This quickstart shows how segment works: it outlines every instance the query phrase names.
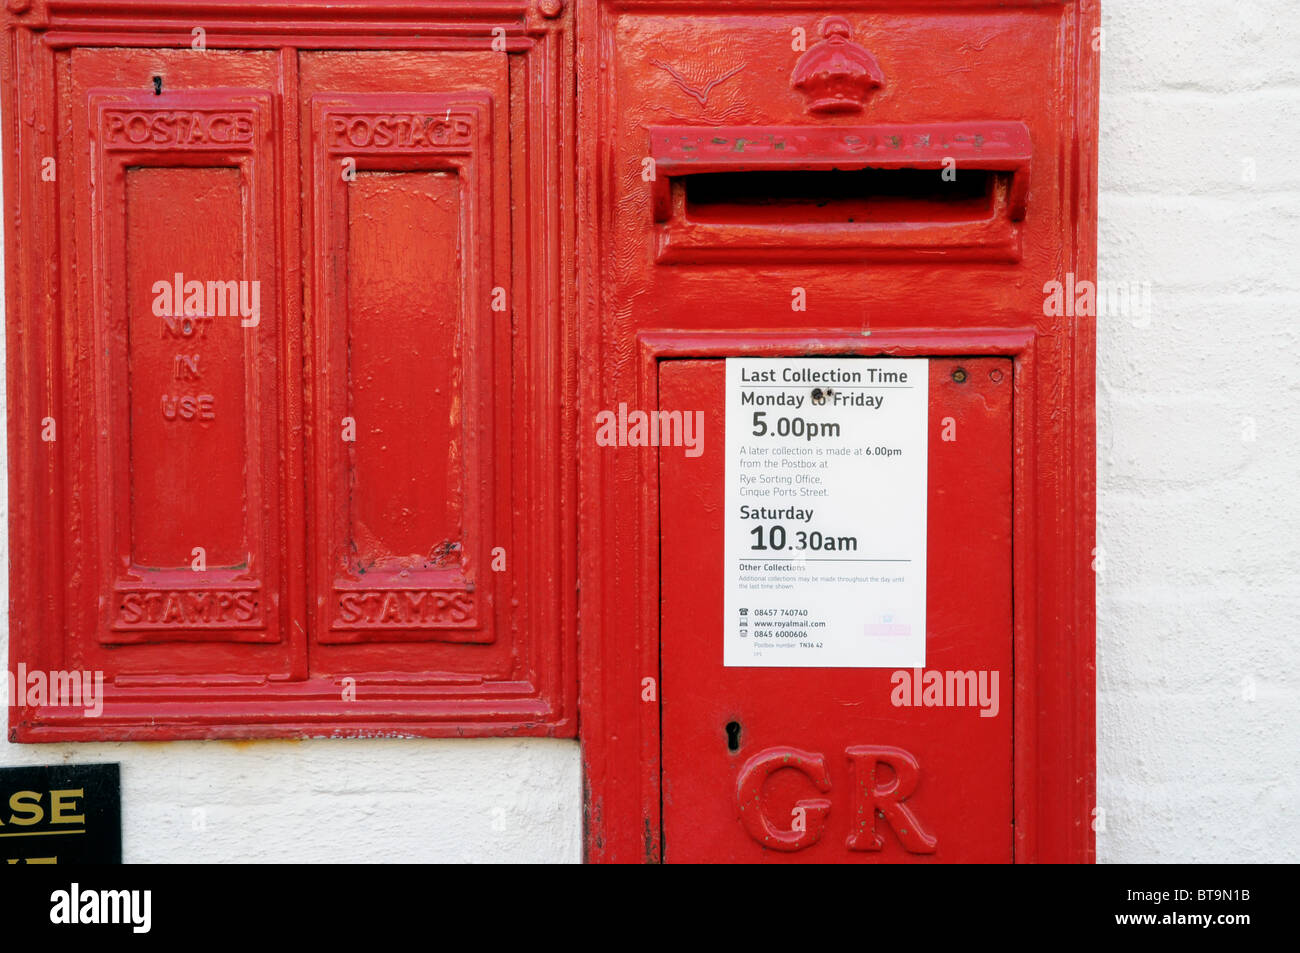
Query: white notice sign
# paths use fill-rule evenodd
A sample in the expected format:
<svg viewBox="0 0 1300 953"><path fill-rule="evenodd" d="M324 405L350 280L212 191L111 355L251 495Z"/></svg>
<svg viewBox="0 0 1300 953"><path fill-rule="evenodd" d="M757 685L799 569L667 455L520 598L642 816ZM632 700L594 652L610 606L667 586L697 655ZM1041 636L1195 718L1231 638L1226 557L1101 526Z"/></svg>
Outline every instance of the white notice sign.
<svg viewBox="0 0 1300 953"><path fill-rule="evenodd" d="M891 358L733 358L726 361L726 433L724 665L730 667L863 667L922 668L925 664L926 599L928 360Z"/></svg>

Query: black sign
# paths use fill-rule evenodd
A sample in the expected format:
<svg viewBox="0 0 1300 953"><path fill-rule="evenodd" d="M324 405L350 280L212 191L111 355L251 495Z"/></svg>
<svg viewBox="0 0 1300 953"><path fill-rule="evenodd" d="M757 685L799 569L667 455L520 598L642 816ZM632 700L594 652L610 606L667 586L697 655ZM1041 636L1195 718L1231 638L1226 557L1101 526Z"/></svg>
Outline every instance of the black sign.
<svg viewBox="0 0 1300 953"><path fill-rule="evenodd" d="M0 864L121 864L120 770L118 764L98 764L0 768Z"/></svg>

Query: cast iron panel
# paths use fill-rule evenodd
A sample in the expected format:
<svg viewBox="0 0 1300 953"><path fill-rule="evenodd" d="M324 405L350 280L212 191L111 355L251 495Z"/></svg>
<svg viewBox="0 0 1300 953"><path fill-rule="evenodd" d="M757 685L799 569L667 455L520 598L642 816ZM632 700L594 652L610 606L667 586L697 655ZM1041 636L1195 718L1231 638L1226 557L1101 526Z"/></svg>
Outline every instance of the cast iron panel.
<svg viewBox="0 0 1300 953"><path fill-rule="evenodd" d="M925 670L850 668L743 668L722 666L725 379L723 361L664 361L660 367L660 405L665 409L705 409L704 453L695 459L675 448L659 450L662 575L661 683L663 836L665 862L1009 862L1013 857L1012 756L1012 366L1007 358L939 358L930 360L927 645Z"/></svg>

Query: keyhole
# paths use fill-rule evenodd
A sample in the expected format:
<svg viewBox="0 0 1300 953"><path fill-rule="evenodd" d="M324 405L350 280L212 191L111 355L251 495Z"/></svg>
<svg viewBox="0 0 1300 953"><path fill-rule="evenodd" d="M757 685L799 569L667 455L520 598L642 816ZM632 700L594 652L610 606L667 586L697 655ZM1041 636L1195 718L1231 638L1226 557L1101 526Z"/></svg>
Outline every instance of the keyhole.
<svg viewBox="0 0 1300 953"><path fill-rule="evenodd" d="M154 95L160 95L162 91L162 77L159 75L152 76L152 81L154 88Z"/></svg>
<svg viewBox="0 0 1300 953"><path fill-rule="evenodd" d="M741 725L736 721L732 721L726 724L725 729L728 739L728 749L733 752L738 751L740 746L739 737L741 729Z"/></svg>

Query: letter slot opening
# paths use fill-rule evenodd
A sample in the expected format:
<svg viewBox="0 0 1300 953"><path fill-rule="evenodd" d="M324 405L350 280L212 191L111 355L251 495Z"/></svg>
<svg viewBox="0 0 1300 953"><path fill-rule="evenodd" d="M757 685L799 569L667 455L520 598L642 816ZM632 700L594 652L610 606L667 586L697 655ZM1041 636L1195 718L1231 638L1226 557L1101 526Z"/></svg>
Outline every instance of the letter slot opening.
<svg viewBox="0 0 1300 953"><path fill-rule="evenodd" d="M835 127L652 127L649 131L654 173L651 190L658 264L850 261L994 261L1015 263L1021 260L1021 227L1027 213L1032 148L1028 128L1020 122L983 121L947 124Z"/></svg>
<svg viewBox="0 0 1300 953"><path fill-rule="evenodd" d="M1010 176L987 170L965 170L945 176L944 170L907 168L891 169L866 168L847 170L771 170L705 173L680 177L674 188L682 190L687 221L720 224L885 223L946 222L978 222L993 217L995 190L1005 195Z"/></svg>

